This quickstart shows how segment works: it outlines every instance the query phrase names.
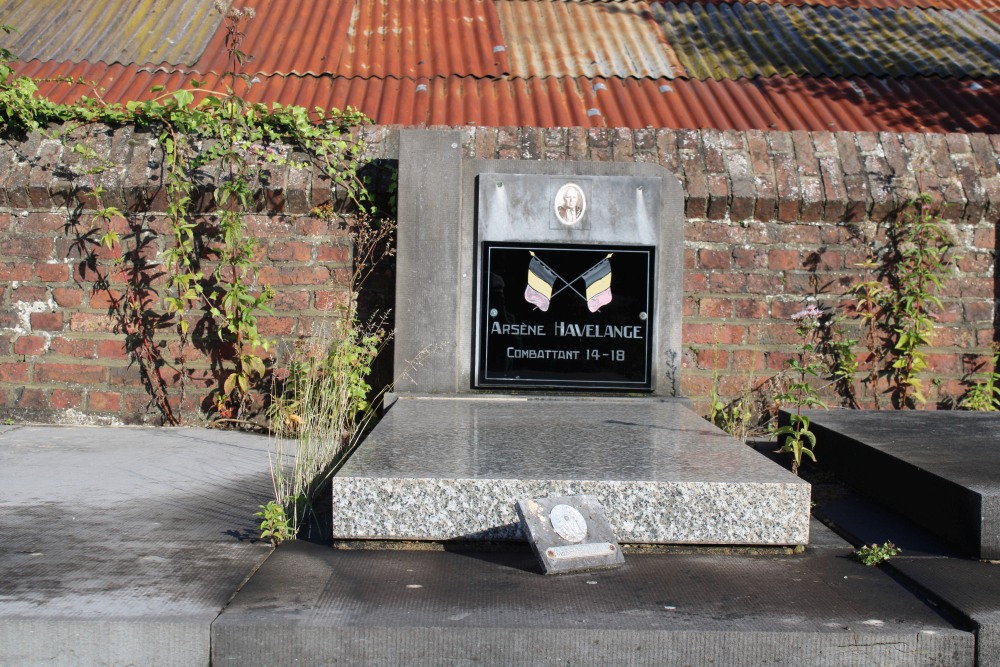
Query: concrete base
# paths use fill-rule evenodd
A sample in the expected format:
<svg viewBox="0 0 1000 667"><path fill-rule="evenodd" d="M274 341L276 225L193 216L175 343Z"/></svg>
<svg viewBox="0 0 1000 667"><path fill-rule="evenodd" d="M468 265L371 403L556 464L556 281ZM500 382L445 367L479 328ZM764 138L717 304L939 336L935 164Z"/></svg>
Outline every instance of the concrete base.
<svg viewBox="0 0 1000 667"><path fill-rule="evenodd" d="M864 567L845 558L846 544L811 548L802 556L732 556L721 554L628 554L622 569L543 578L531 553L337 551L299 542L280 547L213 625L213 665L230 664L245 666L282 664L455 665L722 665L733 667L766 665L901 665L973 666L974 646L972 634L958 630L877 569Z"/></svg>
<svg viewBox="0 0 1000 667"><path fill-rule="evenodd" d="M838 476L868 496L891 508L954 545L965 554L984 559L1000 559L1000 448L997 435L1000 430L1000 414L953 411L871 411L832 410L809 412L818 442L816 453L823 468L836 472Z"/></svg>
<svg viewBox="0 0 1000 667"><path fill-rule="evenodd" d="M11 427L0 431L0 665L208 665L211 624L237 589L271 552L267 545L252 539L259 533L252 514L271 494L266 437L195 429Z"/></svg>
<svg viewBox="0 0 1000 667"><path fill-rule="evenodd" d="M400 397L379 424L332 481L334 539L460 540L524 540L514 508L516 500L551 495L591 494L599 498L621 543L781 545L806 544L809 537L809 485L700 418L676 399L500 397L470 398Z"/></svg>

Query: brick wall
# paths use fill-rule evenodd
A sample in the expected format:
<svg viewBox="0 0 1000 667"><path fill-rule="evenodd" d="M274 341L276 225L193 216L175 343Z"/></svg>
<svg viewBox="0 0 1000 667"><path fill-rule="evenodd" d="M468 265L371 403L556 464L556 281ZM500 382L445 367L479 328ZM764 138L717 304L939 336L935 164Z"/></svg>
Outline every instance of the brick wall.
<svg viewBox="0 0 1000 667"><path fill-rule="evenodd" d="M841 306L844 292L858 279L867 239L878 239L885 221L918 191L931 193L957 239L960 258L943 294L944 308L930 357L937 385L930 393L933 402L961 395L963 378L997 340L995 250L1000 207L1000 136L843 133L497 128L462 128L467 157L542 160L616 160L660 163L679 177L686 190L684 342L687 349L682 389L698 401L706 397L717 374L724 395L736 395L750 373L760 379L781 369L798 342L790 318L812 296L826 306ZM0 149L0 415L51 420L156 420L140 375L108 317L108 291L96 289L94 272L81 262L77 244L80 196L60 165L72 161L58 144L35 137ZM265 210L251 220L260 242L261 280L277 288L276 313L261 320L264 332L287 343L307 334L330 305L343 298L342 280L351 258L342 230L312 218L308 211L331 198L327 183L292 168L273 176ZM101 147L120 167L102 177L112 202L135 213L149 212L154 230L162 209L155 152L150 137L121 130L102 139ZM377 127L365 130L370 158L396 158L399 135L391 128ZM183 410L194 417L213 381L206 359L194 359L195 381Z"/></svg>

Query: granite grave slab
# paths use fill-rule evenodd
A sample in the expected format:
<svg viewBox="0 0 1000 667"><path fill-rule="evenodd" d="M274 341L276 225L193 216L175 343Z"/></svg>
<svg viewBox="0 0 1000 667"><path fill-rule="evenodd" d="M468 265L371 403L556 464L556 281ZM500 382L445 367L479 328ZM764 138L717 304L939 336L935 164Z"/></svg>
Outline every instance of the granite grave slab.
<svg viewBox="0 0 1000 667"><path fill-rule="evenodd" d="M524 540L513 505L517 499L553 495L592 494L599 499L619 540L624 543L658 543L796 545L808 543L810 485L713 426L676 400L599 397L422 397L401 395L372 433L333 479L333 534L336 539L445 540Z"/></svg>

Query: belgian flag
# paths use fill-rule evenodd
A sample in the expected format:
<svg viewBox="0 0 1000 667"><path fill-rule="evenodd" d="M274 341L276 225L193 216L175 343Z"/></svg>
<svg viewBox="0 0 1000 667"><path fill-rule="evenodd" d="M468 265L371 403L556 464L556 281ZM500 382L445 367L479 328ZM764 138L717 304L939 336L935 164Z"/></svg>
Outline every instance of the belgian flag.
<svg viewBox="0 0 1000 667"><path fill-rule="evenodd" d="M612 301L611 284L611 266L609 260L610 254L585 272L582 277L586 285L586 294L587 306L590 312L595 312Z"/></svg>
<svg viewBox="0 0 1000 667"><path fill-rule="evenodd" d="M543 312L548 310L554 284L557 278L556 274L532 252L528 270L527 284L524 296L525 300L538 308Z"/></svg>

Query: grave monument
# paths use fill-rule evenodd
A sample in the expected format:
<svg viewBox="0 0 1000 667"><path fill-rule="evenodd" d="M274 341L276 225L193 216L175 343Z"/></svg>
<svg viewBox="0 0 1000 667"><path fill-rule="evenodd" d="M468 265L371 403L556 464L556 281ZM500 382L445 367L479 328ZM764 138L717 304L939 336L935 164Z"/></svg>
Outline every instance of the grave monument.
<svg viewBox="0 0 1000 667"><path fill-rule="evenodd" d="M738 545L798 545L808 543L809 485L697 416L679 394L683 252L683 194L678 180L660 166L646 164L475 160L463 157L458 131L402 131L400 135L400 162L394 393L386 398L387 414L333 479L333 536L341 540L523 540L515 503L524 499L585 494L598 498L619 542Z"/></svg>

